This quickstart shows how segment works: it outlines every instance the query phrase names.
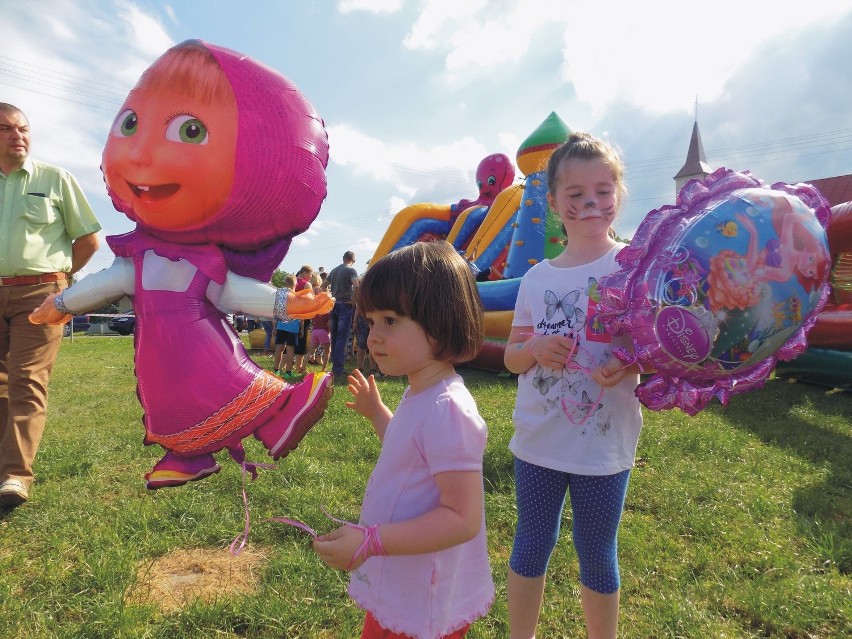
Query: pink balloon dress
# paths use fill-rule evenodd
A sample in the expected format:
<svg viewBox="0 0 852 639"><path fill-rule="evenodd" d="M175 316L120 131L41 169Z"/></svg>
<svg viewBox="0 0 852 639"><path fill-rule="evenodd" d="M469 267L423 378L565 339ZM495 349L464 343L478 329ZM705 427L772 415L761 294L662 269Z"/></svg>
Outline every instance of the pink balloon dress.
<svg viewBox="0 0 852 639"><path fill-rule="evenodd" d="M223 284L228 268L220 249L213 245L174 245L137 230L107 240L115 255L133 260L135 275L133 305L136 316L135 343L135 365L138 382L137 393L144 411L145 445L158 444L169 451L146 477L149 488L181 484L216 472L220 469L211 454L226 447L236 461L243 463L245 455L241 440L252 434L261 441L275 459L291 451L320 416L331 393L327 376L310 376L293 387L258 366L249 357L223 312L214 306L207 294L211 281Z"/></svg>

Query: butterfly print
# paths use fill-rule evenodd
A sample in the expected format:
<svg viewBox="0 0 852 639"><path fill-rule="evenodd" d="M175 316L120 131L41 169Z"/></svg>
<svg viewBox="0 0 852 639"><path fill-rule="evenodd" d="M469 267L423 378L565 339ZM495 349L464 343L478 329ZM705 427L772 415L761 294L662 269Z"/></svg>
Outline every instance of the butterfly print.
<svg viewBox="0 0 852 639"><path fill-rule="evenodd" d="M612 425L612 415L608 415L605 419L599 421L596 427L599 434L604 435L609 431Z"/></svg>
<svg viewBox="0 0 852 639"><path fill-rule="evenodd" d="M537 366L535 374L532 382L534 387L539 391L541 395L546 395L554 385L558 382L560 378L554 375L545 375L545 369L539 364Z"/></svg>
<svg viewBox="0 0 852 639"><path fill-rule="evenodd" d="M563 399L562 404L563 410L569 421L575 424L582 424L588 420L590 416L603 407L600 403L594 404L585 389L582 393L582 402L568 402Z"/></svg>
<svg viewBox="0 0 852 639"><path fill-rule="evenodd" d="M560 298L552 290L546 290L544 296L544 301L546 305L546 310L545 314L546 320L550 321L559 309L560 309L567 320L574 320L578 312L584 317L583 312L574 305L578 301L580 294L579 289L566 294Z"/></svg>
<svg viewBox="0 0 852 639"><path fill-rule="evenodd" d="M561 408L561 398L557 397L552 399L548 398L544 398L546 408L545 409L544 414L548 414L560 408Z"/></svg>
<svg viewBox="0 0 852 639"><path fill-rule="evenodd" d="M577 394L579 385L581 384L582 380L577 380L573 382L570 382L566 379L562 379L562 394L569 392L574 396L578 395Z"/></svg>

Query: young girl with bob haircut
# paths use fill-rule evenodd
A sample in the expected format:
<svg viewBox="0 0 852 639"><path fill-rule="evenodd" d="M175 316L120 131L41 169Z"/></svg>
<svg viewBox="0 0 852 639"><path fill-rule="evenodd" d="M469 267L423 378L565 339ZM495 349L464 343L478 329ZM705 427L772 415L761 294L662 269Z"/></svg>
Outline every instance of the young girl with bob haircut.
<svg viewBox="0 0 852 639"><path fill-rule="evenodd" d="M630 348L629 336L613 338L594 323L598 280L620 268L615 256L624 245L614 240L611 226L625 192L622 161L614 148L587 133L575 133L551 155L547 172L549 205L559 216L568 238L562 254L534 265L522 278L504 360L508 370L519 374L516 404L513 416L515 431L509 447L515 457L517 523L507 583L510 639L533 639L542 603L547 565L557 542L566 494L570 497L573 541L579 560L580 592L589 639L615 639L617 632L620 582L617 555L617 534L642 422L639 402L634 392L639 380L636 365L626 366L612 354L616 347Z"/></svg>
<svg viewBox="0 0 852 639"><path fill-rule="evenodd" d="M483 311L475 282L464 259L447 242L419 242L392 252L371 265L362 281L357 302L370 324L368 347L383 375L407 376L408 385L395 413L383 403L374 378L356 370L348 379L353 400L346 405L370 420L383 448L367 485L358 526L349 523L315 540L314 547L328 566L351 571L349 594L367 614L361 638L403 638L432 639L464 637L473 621L486 614L494 598L494 588L487 554L482 463L486 440L486 425L454 365L474 358L483 343Z"/></svg>

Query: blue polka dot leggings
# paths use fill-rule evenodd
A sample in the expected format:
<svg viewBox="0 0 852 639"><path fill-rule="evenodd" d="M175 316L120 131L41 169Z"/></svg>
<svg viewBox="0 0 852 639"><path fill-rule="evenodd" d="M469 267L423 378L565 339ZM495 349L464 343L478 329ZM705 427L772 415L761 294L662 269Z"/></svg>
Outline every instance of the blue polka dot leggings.
<svg viewBox="0 0 852 639"><path fill-rule="evenodd" d="M629 479L630 469L608 476L592 476L573 474L541 467L515 458L515 471L517 514L517 525L509 567L516 573L525 577L539 577L545 574L550 557L557 543L566 494L570 496L572 515L572 535L580 566L580 582L586 587L598 593L609 594L619 590L620 580L617 553L617 535Z"/></svg>

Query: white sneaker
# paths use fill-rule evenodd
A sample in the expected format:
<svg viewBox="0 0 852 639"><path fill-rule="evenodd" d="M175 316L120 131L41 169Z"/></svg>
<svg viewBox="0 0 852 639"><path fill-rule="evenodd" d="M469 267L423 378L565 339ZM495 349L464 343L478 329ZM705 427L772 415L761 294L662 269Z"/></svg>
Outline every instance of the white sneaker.
<svg viewBox="0 0 852 639"><path fill-rule="evenodd" d="M16 479L6 479L0 486L0 506L17 506L22 504L29 499L28 491L22 482Z"/></svg>

